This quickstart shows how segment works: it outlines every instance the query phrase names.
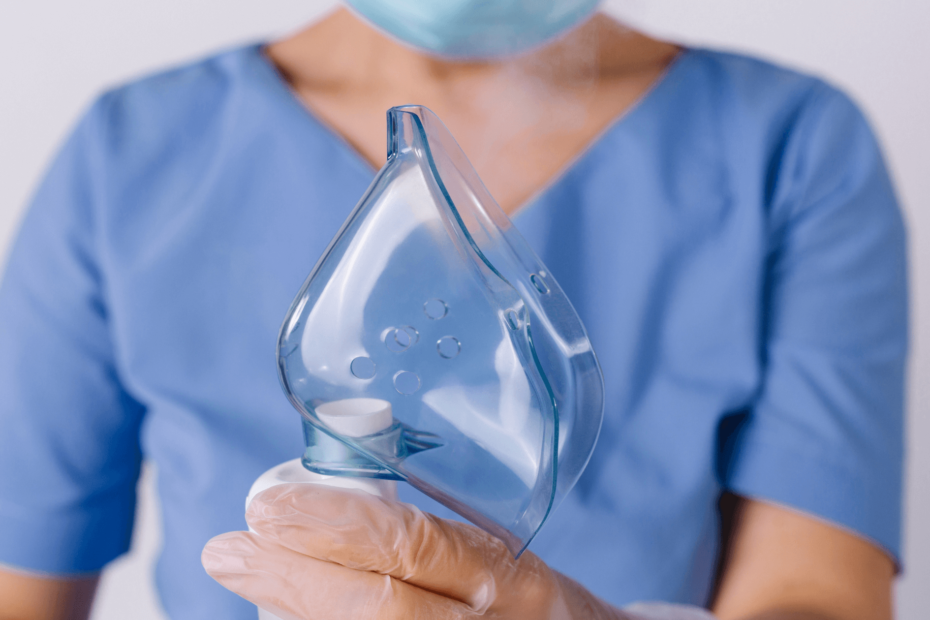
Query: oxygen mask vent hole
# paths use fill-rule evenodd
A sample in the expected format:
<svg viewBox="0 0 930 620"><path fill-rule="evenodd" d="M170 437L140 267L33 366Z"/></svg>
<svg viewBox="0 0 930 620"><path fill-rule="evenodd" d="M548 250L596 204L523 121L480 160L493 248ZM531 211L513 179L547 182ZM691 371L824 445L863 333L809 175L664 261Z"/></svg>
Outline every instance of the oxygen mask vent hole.
<svg viewBox="0 0 930 620"><path fill-rule="evenodd" d="M408 371L399 371L394 376L393 380L395 388L400 394L406 395L410 395L418 391L420 387L420 379L415 373Z"/></svg>
<svg viewBox="0 0 930 620"><path fill-rule="evenodd" d="M506 313L506 319L509 326L512 330L518 330L521 326L521 322L516 312L511 310Z"/></svg>
<svg viewBox="0 0 930 620"><path fill-rule="evenodd" d="M373 378L376 372L376 365L370 358L361 356L353 359L350 365L351 373L357 378L365 380Z"/></svg>
<svg viewBox="0 0 930 620"><path fill-rule="evenodd" d="M547 294L550 292L550 288L541 275L533 273L530 277L531 282L539 293L543 294Z"/></svg>
<svg viewBox="0 0 930 620"><path fill-rule="evenodd" d="M412 346L416 344L419 338L419 334L416 329L410 326L406 326L389 330L385 336L385 344L390 351L397 353L405 351Z"/></svg>
<svg viewBox="0 0 930 620"><path fill-rule="evenodd" d="M444 318L448 312L448 307L446 303L439 299L435 298L424 303L423 310L427 317L432 320L438 320Z"/></svg>
<svg viewBox="0 0 930 620"><path fill-rule="evenodd" d="M440 356L445 359L451 359L456 357L461 351L461 344L459 340L452 336L445 336L437 341L437 350Z"/></svg>

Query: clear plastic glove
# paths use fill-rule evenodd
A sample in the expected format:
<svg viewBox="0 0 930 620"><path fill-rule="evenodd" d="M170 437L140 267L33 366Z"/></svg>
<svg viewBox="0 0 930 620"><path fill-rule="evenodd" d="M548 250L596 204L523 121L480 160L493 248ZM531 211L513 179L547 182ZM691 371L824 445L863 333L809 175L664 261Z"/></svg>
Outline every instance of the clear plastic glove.
<svg viewBox="0 0 930 620"><path fill-rule="evenodd" d="M268 489L254 498L245 516L254 532L231 532L216 537L207 544L201 558L206 571L223 586L286 620L462 619L473 618L564 620L626 620L649 615L623 612L598 599L574 581L554 571L530 551L515 560L503 544L477 527L428 515L411 505L389 502L360 491L305 484L285 484Z"/></svg>

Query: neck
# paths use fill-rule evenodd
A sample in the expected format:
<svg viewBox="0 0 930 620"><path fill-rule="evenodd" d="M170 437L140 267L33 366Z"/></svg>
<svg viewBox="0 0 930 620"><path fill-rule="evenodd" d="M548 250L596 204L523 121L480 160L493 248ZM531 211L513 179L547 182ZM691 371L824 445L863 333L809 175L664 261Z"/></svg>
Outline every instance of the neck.
<svg viewBox="0 0 930 620"><path fill-rule="evenodd" d="M441 118L491 191L507 212L516 208L551 180L605 128L639 99L659 77L677 52L677 47L634 33L604 15L597 15L543 48L516 56L482 62L458 62L429 56L399 43L366 24L346 10L337 10L325 19L286 40L269 45L265 51L302 102L376 169L384 163L384 112L392 106L408 104L426 105Z"/></svg>
<svg viewBox="0 0 930 620"><path fill-rule="evenodd" d="M599 81L630 72L655 63L657 53L668 55L668 47L630 30L605 15L598 14L549 45L521 55L485 61L456 61L434 57L401 44L372 27L344 8L339 8L327 17L292 37L273 45L268 52L286 73L285 77L296 87L321 88L345 92L381 92L401 93L410 101L460 101L466 92L473 99L476 87L486 91L488 86L499 83L501 87L512 87L515 76L530 85L535 94L576 92L591 88ZM326 59L323 64L312 59Z"/></svg>

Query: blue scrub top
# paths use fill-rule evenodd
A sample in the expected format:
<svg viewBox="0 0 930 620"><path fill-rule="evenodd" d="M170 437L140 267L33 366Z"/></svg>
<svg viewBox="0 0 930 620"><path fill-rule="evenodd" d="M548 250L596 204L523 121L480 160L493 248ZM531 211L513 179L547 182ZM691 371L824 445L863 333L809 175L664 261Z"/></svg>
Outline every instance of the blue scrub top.
<svg viewBox="0 0 930 620"><path fill-rule="evenodd" d="M605 424L593 458L581 480L530 547L546 561L616 605L643 598L703 604L708 596L719 539L716 503L722 489L795 507L861 534L896 556L899 551L902 451L902 388L906 343L905 240L901 216L875 139L862 115L844 95L815 79L737 55L686 49L647 96L608 129L513 220L578 308L602 364L607 388ZM156 463L165 534L156 576L165 609L174 620L205 618L255 619L255 607L215 583L200 567L201 548L215 534L245 528L242 503L252 482L262 471L302 453L301 421L280 390L274 357L277 332L288 306L315 262L373 179L374 171L347 144L301 106L257 46L248 46L114 90L97 100L68 140L39 189L12 251L0 295L0 563L52 573L94 572L128 549L141 458ZM445 517L450 512L404 488L401 496Z"/></svg>

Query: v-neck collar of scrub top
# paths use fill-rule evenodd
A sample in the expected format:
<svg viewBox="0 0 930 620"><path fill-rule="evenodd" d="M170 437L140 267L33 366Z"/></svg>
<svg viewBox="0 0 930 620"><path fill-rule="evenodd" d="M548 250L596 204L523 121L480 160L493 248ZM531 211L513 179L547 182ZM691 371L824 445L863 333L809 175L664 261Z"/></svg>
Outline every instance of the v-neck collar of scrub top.
<svg viewBox="0 0 930 620"><path fill-rule="evenodd" d="M556 191L573 170L583 167L588 159L595 156L600 147L612 133L624 131L627 126L635 125L636 117L656 99L661 98L666 90L672 87L674 81L673 76L682 70L692 52L692 48L682 47L662 72L638 98L612 120L592 139L524 202L508 215L511 220L516 220L548 194ZM256 43L246 49L248 56L253 59L274 89L270 94L304 118L306 122L312 124L319 134L326 136L343 155L372 179L378 172L343 136L305 104L300 99L264 52L267 43Z"/></svg>

